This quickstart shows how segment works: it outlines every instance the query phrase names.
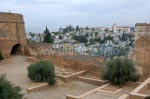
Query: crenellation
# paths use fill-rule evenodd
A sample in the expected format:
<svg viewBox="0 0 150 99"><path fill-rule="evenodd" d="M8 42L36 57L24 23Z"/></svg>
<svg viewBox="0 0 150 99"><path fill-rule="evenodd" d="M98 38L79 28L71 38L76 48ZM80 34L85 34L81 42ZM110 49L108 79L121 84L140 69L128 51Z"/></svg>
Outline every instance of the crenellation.
<svg viewBox="0 0 150 99"><path fill-rule="evenodd" d="M150 35L150 23L136 23L135 28L135 40L139 39L141 36L146 35Z"/></svg>

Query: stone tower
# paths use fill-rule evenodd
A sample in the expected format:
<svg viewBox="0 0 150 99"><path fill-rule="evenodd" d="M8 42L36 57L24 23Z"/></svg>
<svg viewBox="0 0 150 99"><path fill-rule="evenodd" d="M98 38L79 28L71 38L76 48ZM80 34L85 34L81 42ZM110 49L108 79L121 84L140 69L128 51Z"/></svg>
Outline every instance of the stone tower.
<svg viewBox="0 0 150 99"><path fill-rule="evenodd" d="M140 37L141 36L150 34L150 23L136 23L135 28L135 40L139 39Z"/></svg>
<svg viewBox="0 0 150 99"><path fill-rule="evenodd" d="M11 13L6 13L0 12L0 49L2 53L2 56L5 57L10 57L11 54L18 54L16 53L24 54L24 49L27 45L27 40L25 31L24 20L22 15L21 14Z"/></svg>
<svg viewBox="0 0 150 99"><path fill-rule="evenodd" d="M117 33L117 24L115 23L112 27L113 33Z"/></svg>
<svg viewBox="0 0 150 99"><path fill-rule="evenodd" d="M136 61L136 65L140 67L141 67L143 73L142 73L145 78L150 77L150 24L142 23L138 23L137 25L136 23L135 29L136 37L135 41L134 56Z"/></svg>

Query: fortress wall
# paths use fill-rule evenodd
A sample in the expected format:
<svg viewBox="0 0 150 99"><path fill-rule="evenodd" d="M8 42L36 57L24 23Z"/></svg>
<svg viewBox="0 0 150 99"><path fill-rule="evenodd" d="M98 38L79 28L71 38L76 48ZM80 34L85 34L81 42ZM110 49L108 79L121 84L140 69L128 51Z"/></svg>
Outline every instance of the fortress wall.
<svg viewBox="0 0 150 99"><path fill-rule="evenodd" d="M22 50L21 48L23 54L24 52L24 47L27 46L27 40L25 32L24 20L22 15L21 14L9 13L0 13L0 49L2 52L3 57L9 57L10 55L10 51L11 53L12 47L16 44L21 44Z"/></svg>
<svg viewBox="0 0 150 99"><path fill-rule="evenodd" d="M148 27L148 31L150 34L150 23Z"/></svg>
<svg viewBox="0 0 150 99"><path fill-rule="evenodd" d="M144 35L148 35L149 34L150 36L150 22L149 24L147 23L137 23L135 26L135 40L139 39L140 37Z"/></svg>
<svg viewBox="0 0 150 99"><path fill-rule="evenodd" d="M24 22L23 17L23 15L15 13L6 13L0 12L1 16L0 15L0 20L4 21L15 22Z"/></svg>
<svg viewBox="0 0 150 99"><path fill-rule="evenodd" d="M144 36L139 39L135 41L134 56L136 61L136 65L139 66L141 66L143 69L143 74L144 78L146 78L150 76L150 36L146 35L148 36Z"/></svg>
<svg viewBox="0 0 150 99"><path fill-rule="evenodd" d="M138 32L147 32L147 26L136 26L135 31Z"/></svg>

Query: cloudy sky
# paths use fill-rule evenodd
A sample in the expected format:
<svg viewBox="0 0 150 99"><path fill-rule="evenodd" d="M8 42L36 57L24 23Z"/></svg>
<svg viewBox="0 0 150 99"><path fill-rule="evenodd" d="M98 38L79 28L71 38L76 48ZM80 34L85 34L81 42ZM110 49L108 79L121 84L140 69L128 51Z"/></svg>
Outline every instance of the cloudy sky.
<svg viewBox="0 0 150 99"><path fill-rule="evenodd" d="M119 25L125 25L134 26L135 23L140 22L150 22L150 0L0 0L0 12L9 12L10 9L12 13L13 12L16 13L20 13L24 15L24 18L27 32L31 31L34 32L43 32L43 28L44 30L46 25L47 25L50 31L55 31L59 29L59 27L64 27L69 24L71 24L74 26L78 25L81 26L87 26L91 27L104 26L110 27L113 23L117 23Z"/></svg>

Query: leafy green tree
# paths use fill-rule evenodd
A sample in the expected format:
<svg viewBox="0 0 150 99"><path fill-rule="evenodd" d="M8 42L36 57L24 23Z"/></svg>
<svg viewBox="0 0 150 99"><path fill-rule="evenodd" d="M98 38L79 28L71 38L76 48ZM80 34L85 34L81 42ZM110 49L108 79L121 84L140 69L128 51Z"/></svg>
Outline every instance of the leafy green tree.
<svg viewBox="0 0 150 99"><path fill-rule="evenodd" d="M88 30L89 30L89 27L87 25L85 29Z"/></svg>
<svg viewBox="0 0 150 99"><path fill-rule="evenodd" d="M33 80L37 82L45 82L45 81L49 83L51 85L55 84L55 80L56 82L55 77L55 70L53 64L49 61L39 61L39 62L32 64L28 67L28 77Z"/></svg>
<svg viewBox="0 0 150 99"><path fill-rule="evenodd" d="M89 35L90 34L86 34L85 37L87 38Z"/></svg>
<svg viewBox="0 0 150 99"><path fill-rule="evenodd" d="M109 40L113 41L113 36L112 38L109 34L109 36L107 36L106 35L105 40Z"/></svg>
<svg viewBox="0 0 150 99"><path fill-rule="evenodd" d="M137 81L139 79L139 75L137 73L136 75L136 70L135 68L132 60L128 59L124 58L126 59L117 58L115 59L113 59L109 61L106 65L106 67L104 71L103 78L103 79L108 80L113 84L116 85L121 85L128 81Z"/></svg>
<svg viewBox="0 0 150 99"><path fill-rule="evenodd" d="M95 38L95 42L98 42L102 44L106 42L100 38Z"/></svg>
<svg viewBox="0 0 150 99"><path fill-rule="evenodd" d="M75 28L71 25L67 26L67 27L63 29L63 33L65 33L70 32L75 30Z"/></svg>
<svg viewBox="0 0 150 99"><path fill-rule="evenodd" d="M78 24L76 27L76 31L80 31L80 28Z"/></svg>
<svg viewBox="0 0 150 99"><path fill-rule="evenodd" d="M87 43L88 41L86 36L73 36L73 39L81 43Z"/></svg>
<svg viewBox="0 0 150 99"><path fill-rule="evenodd" d="M110 30L107 28L106 27L105 32L108 32Z"/></svg>
<svg viewBox="0 0 150 99"><path fill-rule="evenodd" d="M91 45L95 44L96 41L94 39L90 39L89 45L90 44Z"/></svg>
<svg viewBox="0 0 150 99"><path fill-rule="evenodd" d="M43 42L48 43L53 43L54 41L54 39L48 29L46 25L46 30L44 32L45 36Z"/></svg>
<svg viewBox="0 0 150 99"><path fill-rule="evenodd" d="M98 32L95 32L95 36L98 36Z"/></svg>
<svg viewBox="0 0 150 99"><path fill-rule="evenodd" d="M63 39L63 36L59 35L59 39Z"/></svg>
<svg viewBox="0 0 150 99"><path fill-rule="evenodd" d="M60 27L59 30L60 33L64 30Z"/></svg>
<svg viewBox="0 0 150 99"><path fill-rule="evenodd" d="M21 88L17 86L14 86L11 82L7 81L5 75L0 75L0 99L22 99L23 98L23 94L19 93L21 92Z"/></svg>
<svg viewBox="0 0 150 99"><path fill-rule="evenodd" d="M62 33L59 32L51 32L55 35L58 35Z"/></svg>
<svg viewBox="0 0 150 99"><path fill-rule="evenodd" d="M34 38L35 34L36 33L30 32L29 33L30 37L31 35L31 40Z"/></svg>
<svg viewBox="0 0 150 99"><path fill-rule="evenodd" d="M95 31L95 28L91 28L92 31Z"/></svg>
<svg viewBox="0 0 150 99"><path fill-rule="evenodd" d="M3 58L1 50L0 51L0 61L4 59Z"/></svg>

